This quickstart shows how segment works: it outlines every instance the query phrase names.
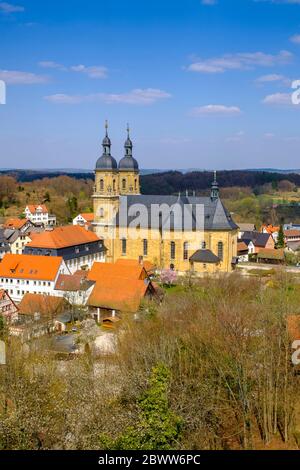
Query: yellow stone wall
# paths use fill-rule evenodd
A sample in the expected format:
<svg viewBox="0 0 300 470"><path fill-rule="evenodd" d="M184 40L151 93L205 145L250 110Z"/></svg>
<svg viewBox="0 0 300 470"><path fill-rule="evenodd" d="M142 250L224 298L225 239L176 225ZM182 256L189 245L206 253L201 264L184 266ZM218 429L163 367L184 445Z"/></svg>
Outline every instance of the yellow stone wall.
<svg viewBox="0 0 300 470"><path fill-rule="evenodd" d="M140 194L140 189L139 174L138 172L128 171L129 172L124 171L120 171L119 174L119 187L120 195ZM125 186L124 188L124 184L125 182Z"/></svg>

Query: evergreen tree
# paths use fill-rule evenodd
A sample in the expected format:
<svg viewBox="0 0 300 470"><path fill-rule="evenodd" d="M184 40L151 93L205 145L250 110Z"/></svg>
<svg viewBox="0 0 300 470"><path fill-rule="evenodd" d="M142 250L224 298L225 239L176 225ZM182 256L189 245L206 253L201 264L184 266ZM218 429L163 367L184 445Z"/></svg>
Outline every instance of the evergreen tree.
<svg viewBox="0 0 300 470"><path fill-rule="evenodd" d="M280 225L276 246L278 248L284 248L285 244L285 239L284 234L283 227L284 226Z"/></svg>

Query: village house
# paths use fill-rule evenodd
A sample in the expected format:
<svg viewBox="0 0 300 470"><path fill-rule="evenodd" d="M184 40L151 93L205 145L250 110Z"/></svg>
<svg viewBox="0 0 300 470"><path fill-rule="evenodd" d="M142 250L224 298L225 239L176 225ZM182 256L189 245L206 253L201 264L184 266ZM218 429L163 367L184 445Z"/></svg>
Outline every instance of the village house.
<svg viewBox="0 0 300 470"><path fill-rule="evenodd" d="M285 260L284 249L261 249L257 254L257 261L258 263L279 264L284 264Z"/></svg>
<svg viewBox="0 0 300 470"><path fill-rule="evenodd" d="M152 297L156 295L155 288L149 278L147 272L143 266L136 264L108 263L103 264L99 263L94 263L92 270L88 274L88 279L94 281L95 285L88 300L88 305L90 309L92 317L99 322L104 319L112 317L119 316L123 313L136 313L140 306L142 299L146 297Z"/></svg>
<svg viewBox="0 0 300 470"><path fill-rule="evenodd" d="M94 219L94 214L92 213L82 213L78 215L73 219L73 225L87 226L90 227Z"/></svg>
<svg viewBox="0 0 300 470"><path fill-rule="evenodd" d="M26 219L14 218L10 218L8 219L7 219L3 226L3 228L13 230L19 230L21 234L22 233L30 232L35 226L31 221L25 218Z"/></svg>
<svg viewBox="0 0 300 470"><path fill-rule="evenodd" d="M255 232L244 232L243 236L242 237L239 241L243 241L248 247L248 255L258 254L260 250L265 249L274 249L275 247L275 243L273 238L271 234L267 233Z"/></svg>
<svg viewBox="0 0 300 470"><path fill-rule="evenodd" d="M68 300L69 303L74 306L83 307L87 304L87 301L93 289L95 282L87 279L88 273L87 271L80 270L71 275L69 274L60 274L55 285L55 295L58 296L63 297Z"/></svg>
<svg viewBox="0 0 300 470"><path fill-rule="evenodd" d="M248 246L244 241L240 240L237 244L237 254L239 262L248 262L249 260L248 250ZM254 245L253 246L254 248Z"/></svg>
<svg viewBox="0 0 300 470"><path fill-rule="evenodd" d="M103 241L94 233L85 229L84 227L71 225L66 226L58 227L49 230L45 230L43 233L36 235L32 241L25 246L24 253L28 255L39 255L53 257L62 257L71 274L82 269L86 270L91 268L95 261L105 262L105 247Z"/></svg>
<svg viewBox="0 0 300 470"><path fill-rule="evenodd" d="M52 295L54 291L55 285L60 274L68 274L70 273L62 257L54 257L27 255L15 255L10 253L5 255L0 265L0 288L5 289L9 294L12 299L16 302L20 302L26 293Z"/></svg>
<svg viewBox="0 0 300 470"><path fill-rule="evenodd" d="M242 238L243 234L246 232L253 232L257 229L256 228L255 224L251 223L237 223L238 229L239 227L238 237L239 239Z"/></svg>
<svg viewBox="0 0 300 470"><path fill-rule="evenodd" d="M56 216L54 215L49 214L49 212L45 204L38 204L36 205L27 205L24 211L25 218L37 225L49 226L53 226L56 225Z"/></svg>
<svg viewBox="0 0 300 470"><path fill-rule="evenodd" d="M285 241L286 243L291 242L300 242L300 230L292 229L288 229L290 230L284 230L284 235Z"/></svg>
<svg viewBox="0 0 300 470"><path fill-rule="evenodd" d="M276 244L278 236L278 235L280 228L279 226L274 226L271 224L263 224L261 228L261 232L264 233L266 233L272 235L273 238Z"/></svg>
<svg viewBox="0 0 300 470"><path fill-rule="evenodd" d="M0 289L0 314L4 319L7 324L9 324L15 322L18 318L18 308L6 290L2 289Z"/></svg>

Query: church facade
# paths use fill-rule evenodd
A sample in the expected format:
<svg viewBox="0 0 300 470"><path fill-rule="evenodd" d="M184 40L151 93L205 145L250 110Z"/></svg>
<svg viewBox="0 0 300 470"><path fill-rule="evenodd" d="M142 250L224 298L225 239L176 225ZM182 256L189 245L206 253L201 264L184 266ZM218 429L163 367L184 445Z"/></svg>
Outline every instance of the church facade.
<svg viewBox="0 0 300 470"><path fill-rule="evenodd" d="M133 155L133 145L128 132L124 147L125 154L118 164L111 154L111 144L106 125L106 134L102 142L103 154L97 161L95 171L95 183L93 197L94 214L93 229L99 237L103 238L106 249L106 260L113 263L118 259L133 259L141 261L149 261L155 265L158 270L171 269L181 274L188 272L202 273L231 272L237 253L237 239L238 229L219 197L219 190L215 175L210 194L206 197L183 195L160 196L140 194L139 166Z"/></svg>

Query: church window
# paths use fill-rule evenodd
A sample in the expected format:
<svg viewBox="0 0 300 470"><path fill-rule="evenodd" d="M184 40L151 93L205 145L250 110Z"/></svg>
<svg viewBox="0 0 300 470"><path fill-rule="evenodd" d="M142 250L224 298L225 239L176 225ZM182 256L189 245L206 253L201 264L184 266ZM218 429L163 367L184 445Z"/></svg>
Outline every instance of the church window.
<svg viewBox="0 0 300 470"><path fill-rule="evenodd" d="M176 256L176 246L174 241L172 241L170 245L170 256L172 260L174 260Z"/></svg>
<svg viewBox="0 0 300 470"><path fill-rule="evenodd" d="M122 189L125 190L126 188L126 179L122 179Z"/></svg>
<svg viewBox="0 0 300 470"><path fill-rule="evenodd" d="M122 255L126 255L127 251L127 241L124 237L121 241L122 243Z"/></svg>
<svg viewBox="0 0 300 470"><path fill-rule="evenodd" d="M206 249L206 243L204 240L202 243L202 249Z"/></svg>
<svg viewBox="0 0 300 470"><path fill-rule="evenodd" d="M116 182L117 181L113 180L113 191L117 190L116 189Z"/></svg>
<svg viewBox="0 0 300 470"><path fill-rule="evenodd" d="M184 242L183 247L183 258L184 260L188 260L188 242Z"/></svg>
<svg viewBox="0 0 300 470"><path fill-rule="evenodd" d="M223 242L219 241L221 242L218 242L218 256L220 260L223 260Z"/></svg>
<svg viewBox="0 0 300 470"><path fill-rule="evenodd" d="M137 180L136 178L134 182L135 186L135 192L137 189Z"/></svg>
<svg viewBox="0 0 300 470"><path fill-rule="evenodd" d="M143 255L146 256L148 255L148 241L149 240L145 239L143 241Z"/></svg>
<svg viewBox="0 0 300 470"><path fill-rule="evenodd" d="M100 217L103 218L104 216L104 209L102 208L100 208Z"/></svg>
<svg viewBox="0 0 300 470"><path fill-rule="evenodd" d="M104 189L104 181L102 178L100 181L100 191L103 191Z"/></svg>

